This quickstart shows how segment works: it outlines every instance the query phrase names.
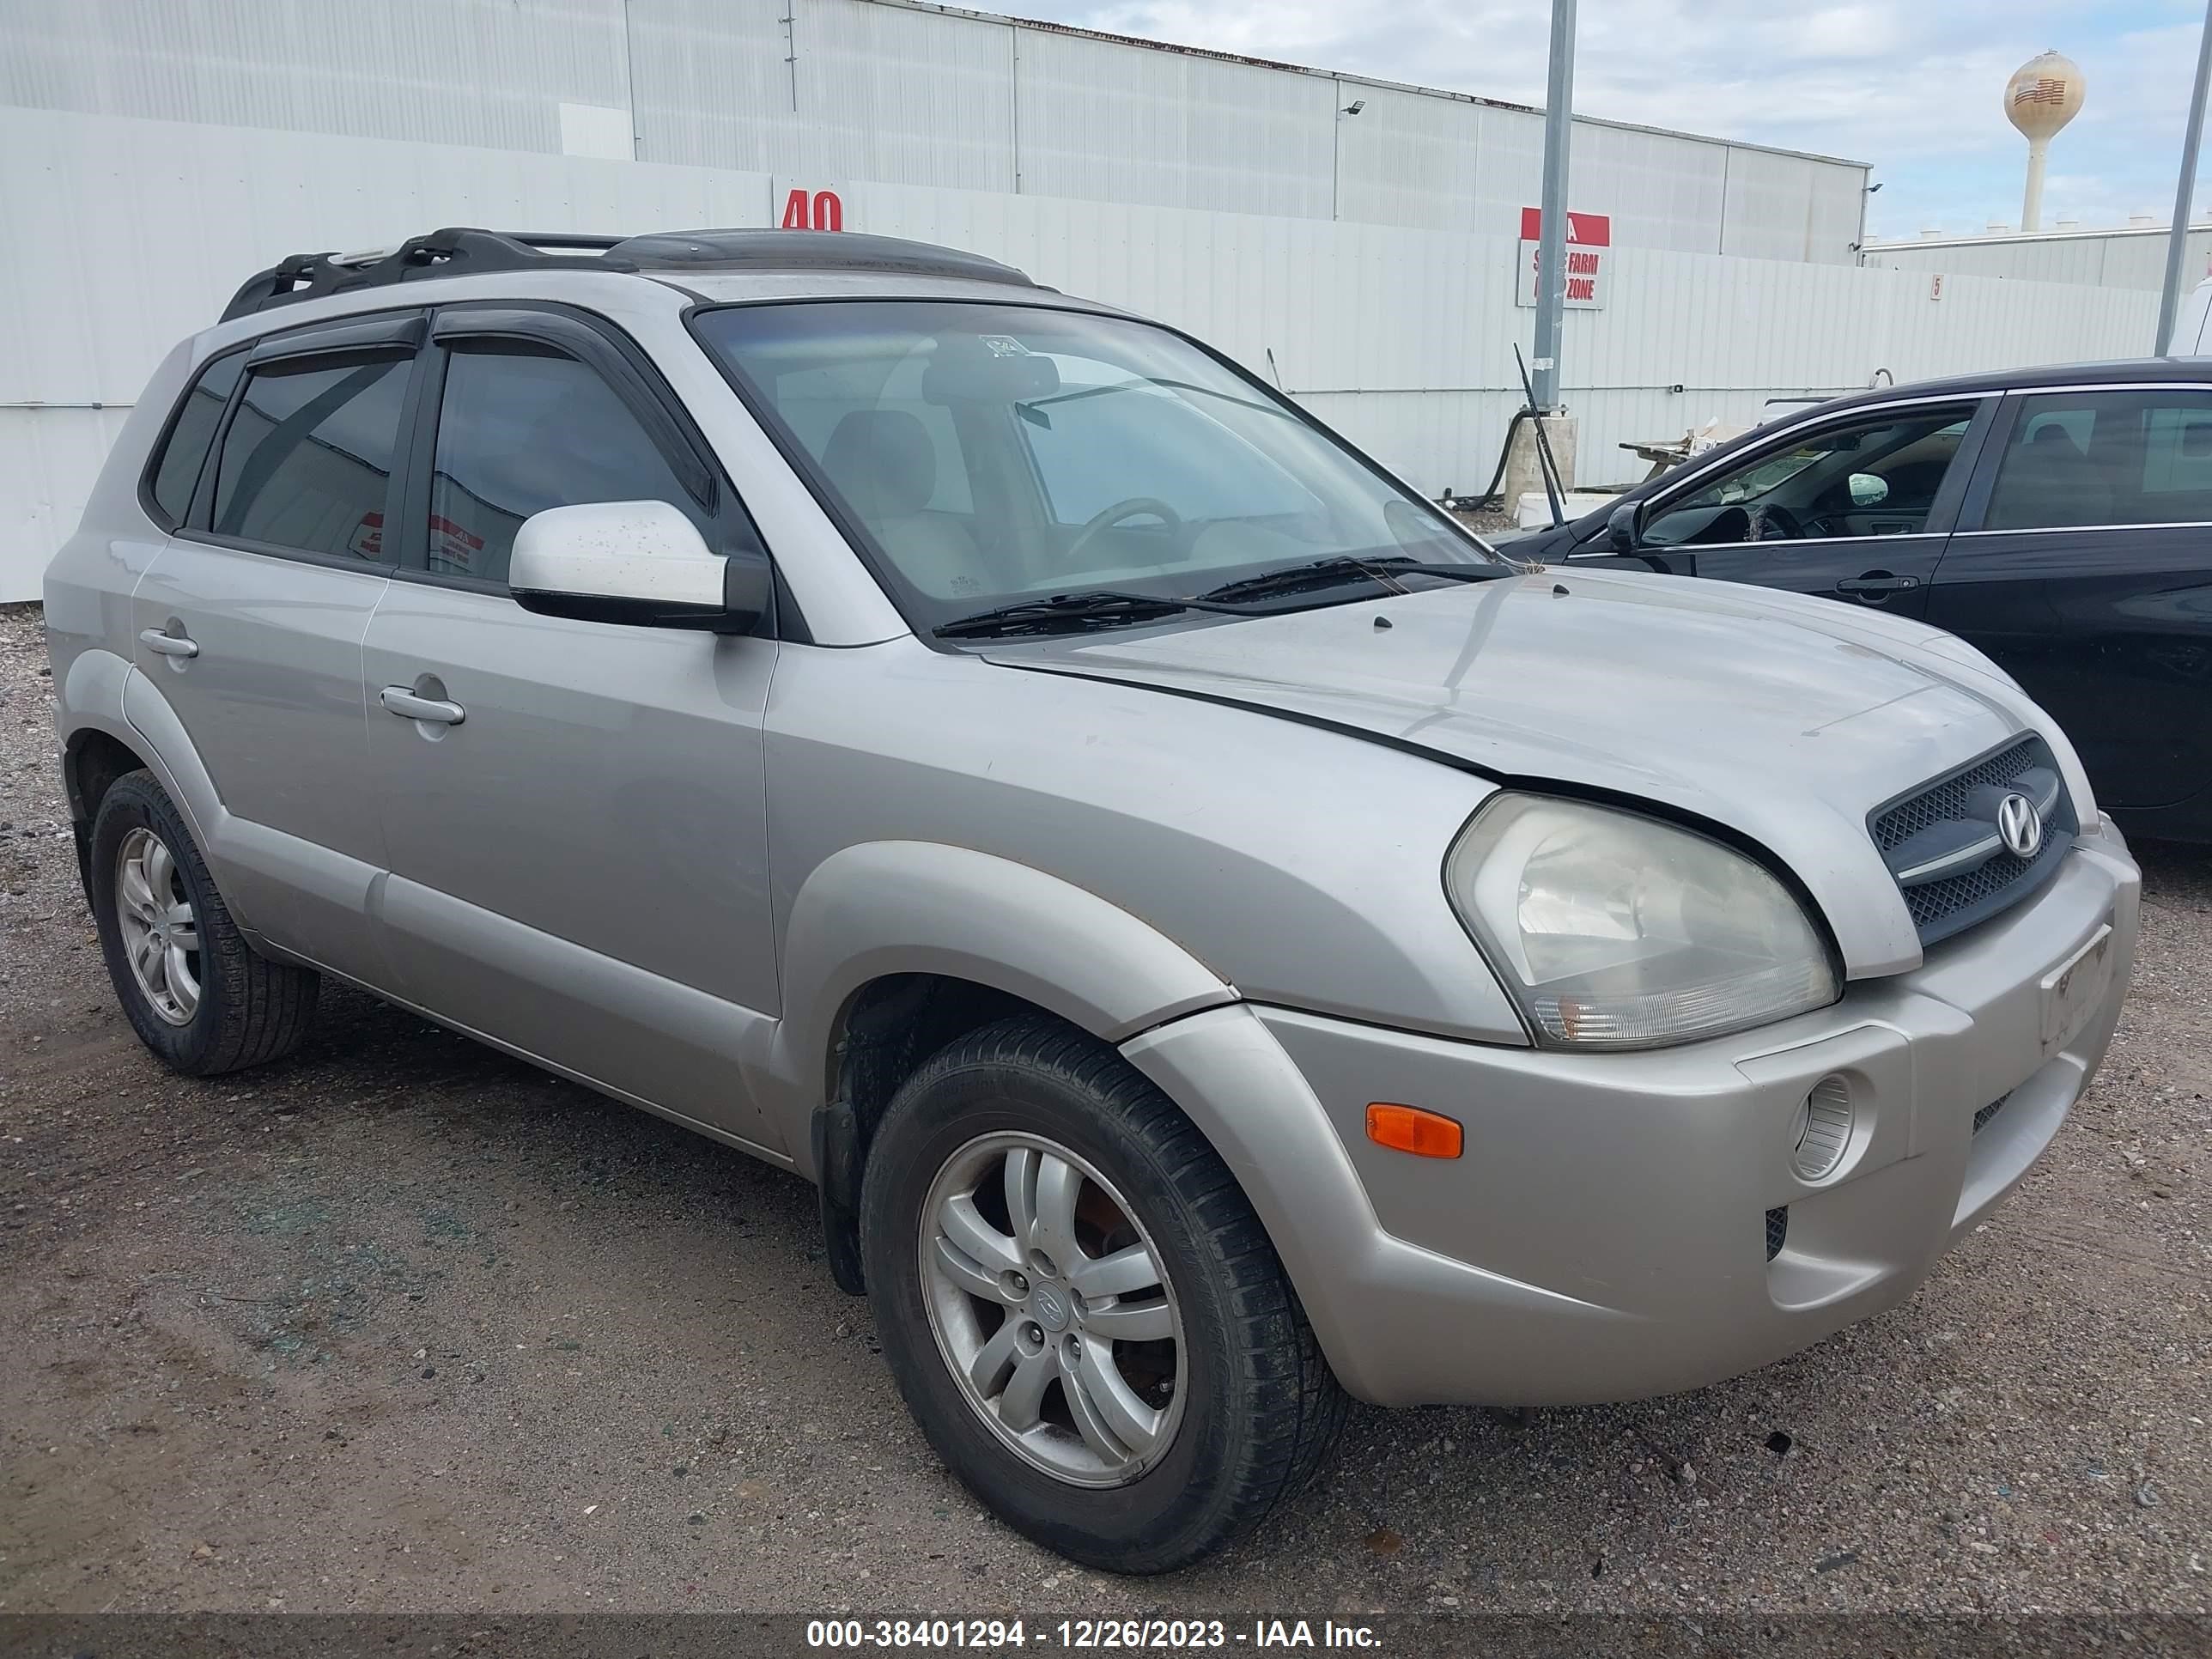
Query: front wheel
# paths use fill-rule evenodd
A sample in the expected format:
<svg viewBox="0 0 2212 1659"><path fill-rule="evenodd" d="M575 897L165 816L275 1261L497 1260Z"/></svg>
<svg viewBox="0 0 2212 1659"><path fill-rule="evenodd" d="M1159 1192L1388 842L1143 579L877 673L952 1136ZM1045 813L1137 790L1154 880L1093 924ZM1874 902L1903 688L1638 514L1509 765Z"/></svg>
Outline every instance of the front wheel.
<svg viewBox="0 0 2212 1659"><path fill-rule="evenodd" d="M1264 1231L1219 1158L1171 1102L1106 1046L1043 1017L1024 1017L972 1032L925 1063L894 1097L872 1145L862 1198L862 1249L880 1332L900 1389L939 1455L994 1513L1034 1540L1087 1565L1138 1574L1185 1566L1251 1528L1320 1466L1346 1407Z"/></svg>

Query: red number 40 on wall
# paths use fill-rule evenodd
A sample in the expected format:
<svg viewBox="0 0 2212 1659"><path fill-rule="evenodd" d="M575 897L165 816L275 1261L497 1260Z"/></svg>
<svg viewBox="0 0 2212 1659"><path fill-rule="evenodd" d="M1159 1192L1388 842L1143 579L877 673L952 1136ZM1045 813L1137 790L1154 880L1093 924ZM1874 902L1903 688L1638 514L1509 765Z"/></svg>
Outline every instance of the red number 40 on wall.
<svg viewBox="0 0 2212 1659"><path fill-rule="evenodd" d="M842 228L842 201L835 191L824 190L810 194L801 187L789 190L779 228L841 232Z"/></svg>

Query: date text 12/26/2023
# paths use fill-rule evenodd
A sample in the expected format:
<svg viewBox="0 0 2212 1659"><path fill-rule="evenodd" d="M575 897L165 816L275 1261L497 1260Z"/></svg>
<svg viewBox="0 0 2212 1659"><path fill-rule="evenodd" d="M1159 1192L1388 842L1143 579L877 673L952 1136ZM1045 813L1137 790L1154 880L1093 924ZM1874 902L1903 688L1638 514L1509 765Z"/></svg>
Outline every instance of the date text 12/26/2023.
<svg viewBox="0 0 2212 1659"><path fill-rule="evenodd" d="M1232 1621L1218 1619L1082 1619L1032 1622L1019 1619L848 1619L809 1620L806 1631L807 1646L817 1649L1017 1650L1031 1646L1061 1650L1328 1648L1372 1649L1380 1645L1378 1634L1370 1626L1326 1620L1266 1618Z"/></svg>

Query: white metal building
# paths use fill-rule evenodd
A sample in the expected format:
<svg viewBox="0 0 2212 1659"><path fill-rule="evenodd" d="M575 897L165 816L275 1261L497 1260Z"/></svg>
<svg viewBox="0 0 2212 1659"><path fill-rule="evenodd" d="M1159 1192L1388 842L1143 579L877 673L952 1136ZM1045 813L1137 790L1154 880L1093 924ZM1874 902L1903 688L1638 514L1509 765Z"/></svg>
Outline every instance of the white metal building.
<svg viewBox="0 0 2212 1659"><path fill-rule="evenodd" d="M1519 106L897 0L14 0L0 12L0 105L803 176L832 185L864 181L1507 234L1538 194L1543 117ZM1624 246L1848 264L1863 233L1863 165L1610 123L1582 121L1575 141L1574 208L1611 216Z"/></svg>
<svg viewBox="0 0 2212 1659"><path fill-rule="evenodd" d="M2046 232L2024 233L2001 231L1963 237L1924 234L1915 239L1866 243L1861 258L1870 267L2002 277L2016 280L2157 291L2162 288L2168 244L2168 225L2147 222L2087 231L2069 226ZM2212 274L2212 222L2191 224L2184 266L2185 282L2192 284Z"/></svg>
<svg viewBox="0 0 2212 1659"><path fill-rule="evenodd" d="M836 193L845 228L948 242L1007 259L1046 282L1169 319L1218 343L1433 493L1483 485L1520 392L1511 353L1534 315L1519 303L1521 210L1537 202L1542 119L1522 106L889 0L11 0L0 8L0 601L32 597L127 408L164 349L212 319L243 276L293 251L382 246L444 224L610 232L775 222L792 191ZM1618 443L1755 416L1765 398L2013 363L2125 353L2150 331L2154 295L1957 276L1932 304L1924 276L1858 266L1866 171L1858 164L1598 121L1577 121L1570 208L1612 219L1601 307L1567 313L1562 387L1579 422L1584 481L1637 475Z"/></svg>

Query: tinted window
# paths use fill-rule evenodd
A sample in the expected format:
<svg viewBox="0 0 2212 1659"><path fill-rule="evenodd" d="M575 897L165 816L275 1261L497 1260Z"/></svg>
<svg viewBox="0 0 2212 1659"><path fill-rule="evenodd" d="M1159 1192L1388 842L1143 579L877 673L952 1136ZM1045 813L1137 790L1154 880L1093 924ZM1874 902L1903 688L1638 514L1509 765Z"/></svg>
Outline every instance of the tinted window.
<svg viewBox="0 0 2212 1659"><path fill-rule="evenodd" d="M213 528L220 533L303 550L378 561L386 558L385 503L410 362L389 356L332 366L320 359L298 368L281 362L252 372L222 447L214 505Z"/></svg>
<svg viewBox="0 0 2212 1659"><path fill-rule="evenodd" d="M1971 422L1972 410L1941 408L1887 413L1856 424L1821 430L1779 449L1762 449L1654 515L1644 526L1644 539L1659 544L1807 540L1922 532Z"/></svg>
<svg viewBox="0 0 2212 1659"><path fill-rule="evenodd" d="M568 356L503 342L493 349L455 349L447 362L429 504L428 565L431 571L504 582L514 536L526 518L547 508L591 502L646 500L668 501L698 520L699 510L652 439L618 396L594 370Z"/></svg>
<svg viewBox="0 0 2212 1659"><path fill-rule="evenodd" d="M216 358L203 368L180 404L155 465L151 489L154 498L173 526L185 521L199 474L223 410L235 386L246 359L242 350Z"/></svg>
<svg viewBox="0 0 2212 1659"><path fill-rule="evenodd" d="M1990 528L2010 529L2212 521L2212 392L2148 389L2130 392L2057 394L2029 399L2003 456L1984 522Z"/></svg>

